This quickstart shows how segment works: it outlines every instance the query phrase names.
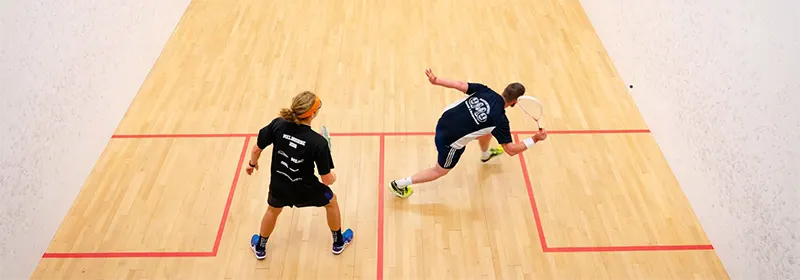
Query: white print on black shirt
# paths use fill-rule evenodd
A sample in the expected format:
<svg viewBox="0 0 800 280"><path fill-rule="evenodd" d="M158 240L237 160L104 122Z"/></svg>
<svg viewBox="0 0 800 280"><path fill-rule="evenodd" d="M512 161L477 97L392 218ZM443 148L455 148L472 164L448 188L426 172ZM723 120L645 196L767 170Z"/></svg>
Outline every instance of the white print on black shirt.
<svg viewBox="0 0 800 280"><path fill-rule="evenodd" d="M489 111L490 113L490 108L489 103L485 100L481 98L476 97L472 96L467 100L466 105L472 117L477 124L484 122L488 119Z"/></svg>
<svg viewBox="0 0 800 280"><path fill-rule="evenodd" d="M299 169L294 169L289 167L289 166L286 162L282 161L281 162L282 166L283 165L287 168L292 172L294 173L299 171Z"/></svg>
<svg viewBox="0 0 800 280"><path fill-rule="evenodd" d="M280 149L277 153L287 158L291 158L289 159L294 163L298 163L298 164L303 162L305 160L301 159L297 159L292 157L289 157L286 153L281 150Z"/></svg>
<svg viewBox="0 0 800 280"><path fill-rule="evenodd" d="M279 170L276 171L276 172L283 175L293 182L297 181L303 179L301 178L293 178L291 177L287 174Z"/></svg>
<svg viewBox="0 0 800 280"><path fill-rule="evenodd" d="M297 146L298 144L304 146L306 142L297 138L296 138L293 136L285 134L283 134L283 138L288 140L292 142L288 144L293 148L297 148Z"/></svg>

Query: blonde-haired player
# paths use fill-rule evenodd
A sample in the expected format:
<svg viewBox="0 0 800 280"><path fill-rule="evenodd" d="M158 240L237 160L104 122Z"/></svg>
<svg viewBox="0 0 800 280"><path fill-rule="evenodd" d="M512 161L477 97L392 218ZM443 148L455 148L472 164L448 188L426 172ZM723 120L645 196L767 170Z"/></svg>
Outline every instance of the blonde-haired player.
<svg viewBox="0 0 800 280"><path fill-rule="evenodd" d="M321 100L313 93L307 91L299 94L293 98L291 107L280 110L280 116L259 131L256 144L252 148L251 158L246 171L248 175L259 168L258 161L263 150L269 145L273 145L270 184L267 209L262 219L260 233L252 236L250 244L259 260L266 257L266 243L275 226L278 216L284 207L324 207L327 214L327 221L333 237L333 253L339 255L353 238L353 231L348 229L343 233L341 229L341 218L337 198L329 186L337 180L333 171L334 165L327 141L323 136L312 130L310 124L318 114L321 107ZM322 182L314 174L315 165Z"/></svg>

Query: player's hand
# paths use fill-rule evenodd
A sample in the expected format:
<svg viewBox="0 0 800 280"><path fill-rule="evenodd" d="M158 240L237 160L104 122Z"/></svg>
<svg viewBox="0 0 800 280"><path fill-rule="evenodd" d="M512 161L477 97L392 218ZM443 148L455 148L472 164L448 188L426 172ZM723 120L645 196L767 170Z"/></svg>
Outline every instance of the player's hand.
<svg viewBox="0 0 800 280"><path fill-rule="evenodd" d="M537 142L539 142L544 141L547 137L547 130L543 128L541 131L536 132L536 133L533 137L533 139Z"/></svg>
<svg viewBox="0 0 800 280"><path fill-rule="evenodd" d="M248 165L246 169L247 174L250 175L252 174L254 170L258 170L259 166L258 164L255 164L255 167L251 167L249 162L248 161Z"/></svg>
<svg viewBox="0 0 800 280"><path fill-rule="evenodd" d="M426 69L425 72L426 76L427 76L430 83L435 85L436 84L437 76L433 73L431 69Z"/></svg>

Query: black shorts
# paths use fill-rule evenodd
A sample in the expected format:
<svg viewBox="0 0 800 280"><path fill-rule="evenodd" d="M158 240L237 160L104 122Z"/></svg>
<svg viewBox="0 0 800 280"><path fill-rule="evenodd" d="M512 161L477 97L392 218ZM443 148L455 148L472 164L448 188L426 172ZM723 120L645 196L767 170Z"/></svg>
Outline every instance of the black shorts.
<svg viewBox="0 0 800 280"><path fill-rule="evenodd" d="M291 207L301 208L304 207L322 207L328 205L333 197L333 192L328 186L319 182L313 183L297 182L293 183L279 177L273 177L270 186L268 194L268 205L276 208Z"/></svg>

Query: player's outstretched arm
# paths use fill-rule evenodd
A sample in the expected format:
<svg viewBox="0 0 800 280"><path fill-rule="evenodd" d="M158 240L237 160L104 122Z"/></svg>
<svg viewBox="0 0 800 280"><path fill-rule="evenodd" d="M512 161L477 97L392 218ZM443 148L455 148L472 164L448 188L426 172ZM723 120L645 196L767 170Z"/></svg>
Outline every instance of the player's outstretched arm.
<svg viewBox="0 0 800 280"><path fill-rule="evenodd" d="M525 151L536 143L543 141L547 138L547 134L546 129L538 132L533 136L525 139L521 142L515 143L509 143L501 145L505 151L509 156L515 156L515 155Z"/></svg>
<svg viewBox="0 0 800 280"><path fill-rule="evenodd" d="M468 89L468 83L464 81L460 81L441 78L437 77L430 69L426 69L425 73L428 78L430 83L436 85L454 89L458 90L464 93L466 93Z"/></svg>

